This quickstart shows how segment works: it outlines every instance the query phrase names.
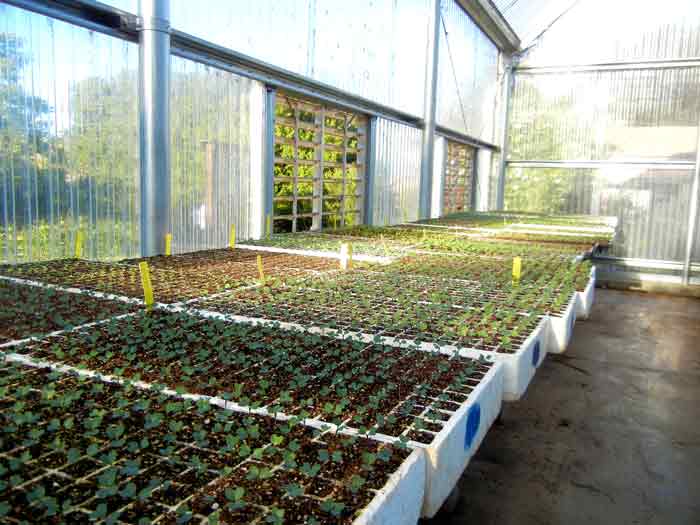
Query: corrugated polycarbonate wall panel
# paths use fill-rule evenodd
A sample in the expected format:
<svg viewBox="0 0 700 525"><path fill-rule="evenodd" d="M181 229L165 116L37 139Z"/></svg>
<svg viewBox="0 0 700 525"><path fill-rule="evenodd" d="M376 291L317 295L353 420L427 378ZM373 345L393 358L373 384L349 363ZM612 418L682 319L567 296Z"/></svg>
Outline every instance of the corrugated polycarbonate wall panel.
<svg viewBox="0 0 700 525"><path fill-rule="evenodd" d="M585 214L615 216L619 218L620 234L613 245L613 255L623 257L683 261L685 254L693 170L659 169L628 166L591 169L537 168L509 168L506 175L505 209L556 214Z"/></svg>
<svg viewBox="0 0 700 525"><path fill-rule="evenodd" d="M138 49L136 45L9 6L0 4L0 164L0 185L1 257L3 261L17 262L74 256L76 232L80 231L83 239L82 256L105 259L139 255L138 145L137 84Z"/></svg>
<svg viewBox="0 0 700 525"><path fill-rule="evenodd" d="M173 253L179 253L228 246L231 226L235 226L238 239L245 239L259 235L259 219L262 215L261 172L262 140L262 107L263 87L257 82L214 68L172 56L171 87L172 194L172 215Z"/></svg>
<svg viewBox="0 0 700 525"><path fill-rule="evenodd" d="M700 57L700 3L696 0L674 0L662 3L657 0L586 0L579 2L550 28L524 58L520 65L562 65ZM537 16L541 11L532 10L527 15ZM556 11L551 11L550 18L556 18ZM513 12L508 19L519 14Z"/></svg>
<svg viewBox="0 0 700 525"><path fill-rule="evenodd" d="M418 220L421 161L421 130L384 119L378 119L376 146L374 150L374 159L375 173L373 179L374 188L372 208L373 212L372 223L376 225L396 224L401 222Z"/></svg>
<svg viewBox="0 0 700 525"><path fill-rule="evenodd" d="M664 69L534 74L518 73L512 98L509 131L509 160L603 160L656 159L679 161L694 161L697 147L697 128L700 112L700 68Z"/></svg>
<svg viewBox="0 0 700 525"><path fill-rule="evenodd" d="M173 27L201 38L349 92L418 116L423 115L423 96L428 30L428 0L359 0L352 2L337 0L305 0L293 1L265 0L225 2L206 1L190 2L184 0L171 3Z"/></svg>
<svg viewBox="0 0 700 525"><path fill-rule="evenodd" d="M439 51L437 104L437 124L493 143L496 97L498 90L498 49L478 27L465 11L453 0L445 0L442 4Z"/></svg>

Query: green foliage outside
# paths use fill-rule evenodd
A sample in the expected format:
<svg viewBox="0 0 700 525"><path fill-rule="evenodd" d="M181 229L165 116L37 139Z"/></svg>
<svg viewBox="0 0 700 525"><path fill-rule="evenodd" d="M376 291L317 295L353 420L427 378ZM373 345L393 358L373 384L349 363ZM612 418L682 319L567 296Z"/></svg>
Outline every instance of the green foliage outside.
<svg viewBox="0 0 700 525"><path fill-rule="evenodd" d="M91 76L71 85L69 96L70 115L58 115L59 110L26 87L32 58L22 38L12 33L0 33L0 40L0 127L0 225L0 259L10 261L37 260L64 256L72 251L76 232L81 229L85 242L84 254L94 256L113 257L133 254L138 245L137 214L137 134L135 110L129 107L135 96L135 75L125 70L108 80ZM58 129L58 121L67 121L64 129Z"/></svg>

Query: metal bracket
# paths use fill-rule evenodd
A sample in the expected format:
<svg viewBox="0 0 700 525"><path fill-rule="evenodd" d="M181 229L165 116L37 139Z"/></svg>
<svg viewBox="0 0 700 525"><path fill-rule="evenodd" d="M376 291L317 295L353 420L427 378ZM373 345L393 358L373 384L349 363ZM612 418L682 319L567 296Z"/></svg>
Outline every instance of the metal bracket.
<svg viewBox="0 0 700 525"><path fill-rule="evenodd" d="M123 21L127 24L126 28L130 30L138 32L151 30L154 31L158 31L170 34L171 32L171 26L168 20L165 20L161 18L154 17L129 16Z"/></svg>

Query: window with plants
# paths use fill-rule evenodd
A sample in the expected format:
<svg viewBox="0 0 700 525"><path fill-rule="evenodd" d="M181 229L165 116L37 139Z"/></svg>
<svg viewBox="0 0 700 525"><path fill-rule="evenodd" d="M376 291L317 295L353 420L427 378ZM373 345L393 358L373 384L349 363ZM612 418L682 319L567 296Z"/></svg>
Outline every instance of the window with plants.
<svg viewBox="0 0 700 525"><path fill-rule="evenodd" d="M300 99L279 91L275 111L274 182L273 207L273 232L277 233L329 229L361 224L363 216L363 203L365 192L366 117L360 114Z"/></svg>
<svg viewBox="0 0 700 525"><path fill-rule="evenodd" d="M475 148L453 141L447 140L447 148L445 161L443 187L443 214L448 214L456 212L462 212L470 209L472 200Z"/></svg>

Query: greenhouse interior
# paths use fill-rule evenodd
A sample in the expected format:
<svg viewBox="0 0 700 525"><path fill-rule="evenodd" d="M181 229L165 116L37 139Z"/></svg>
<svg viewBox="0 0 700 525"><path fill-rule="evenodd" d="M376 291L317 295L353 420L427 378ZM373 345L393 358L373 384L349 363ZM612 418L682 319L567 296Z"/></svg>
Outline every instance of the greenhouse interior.
<svg viewBox="0 0 700 525"><path fill-rule="evenodd" d="M700 1L690 0L106 0L0 0L0 524L324 524L383 525L699 524L700 505Z"/></svg>

